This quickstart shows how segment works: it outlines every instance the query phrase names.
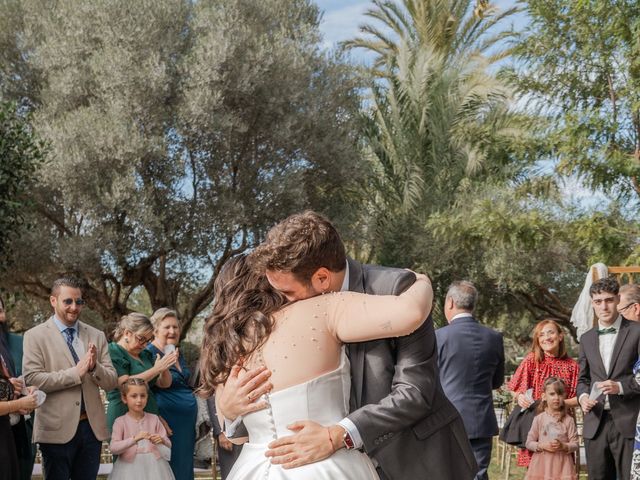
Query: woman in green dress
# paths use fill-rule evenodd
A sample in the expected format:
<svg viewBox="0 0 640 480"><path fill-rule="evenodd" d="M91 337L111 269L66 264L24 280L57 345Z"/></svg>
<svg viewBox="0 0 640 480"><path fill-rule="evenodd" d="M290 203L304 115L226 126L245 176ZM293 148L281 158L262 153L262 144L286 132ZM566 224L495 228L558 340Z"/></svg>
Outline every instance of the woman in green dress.
<svg viewBox="0 0 640 480"><path fill-rule="evenodd" d="M167 422L173 432L172 441L172 453L170 464L176 480L194 480L194 461L193 456L196 438L197 402L190 384L191 373L183 356L179 356L178 362L169 369L172 379L171 387L165 389L153 388L154 393L161 415ZM181 325L178 319L177 312L168 308L160 308L152 315L151 320L155 328L154 332L155 338L147 348L153 355L165 356L176 348L180 340Z"/></svg>
<svg viewBox="0 0 640 480"><path fill-rule="evenodd" d="M148 317L139 313L130 313L122 318L114 333L114 341L109 344L109 352L114 367L118 375L118 384L122 385L130 376L144 379L149 385L167 389L171 384L173 379L168 369L175 364L178 358L178 351L162 356L154 355L145 348L153 338L153 327ZM120 389L114 389L107 393L108 406L107 411L107 423L110 431L116 419L127 412L127 407L122 403ZM145 411L158 415L159 411L154 396L150 392Z"/></svg>

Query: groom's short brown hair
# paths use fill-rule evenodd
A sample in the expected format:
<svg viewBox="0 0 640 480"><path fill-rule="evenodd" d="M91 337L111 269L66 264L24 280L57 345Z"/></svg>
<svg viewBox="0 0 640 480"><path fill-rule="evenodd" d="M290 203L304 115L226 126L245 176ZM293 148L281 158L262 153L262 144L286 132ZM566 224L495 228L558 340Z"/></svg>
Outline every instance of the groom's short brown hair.
<svg viewBox="0 0 640 480"><path fill-rule="evenodd" d="M306 211L288 217L270 229L265 240L251 255L252 263L258 271L273 270L293 273L298 280L306 283L310 282L311 277L319 268L324 267L334 272L344 270L346 263L346 255L344 245L336 229L327 218L320 214L312 211Z"/></svg>

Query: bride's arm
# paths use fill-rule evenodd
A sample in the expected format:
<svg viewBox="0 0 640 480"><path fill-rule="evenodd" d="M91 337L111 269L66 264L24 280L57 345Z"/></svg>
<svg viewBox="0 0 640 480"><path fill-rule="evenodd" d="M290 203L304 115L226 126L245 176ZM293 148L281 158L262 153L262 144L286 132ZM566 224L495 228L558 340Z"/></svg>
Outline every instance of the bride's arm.
<svg viewBox="0 0 640 480"><path fill-rule="evenodd" d="M430 313L433 300L433 292L430 280L426 275L416 274L416 281L411 287L398 296L392 295L371 295L349 292L344 292L326 296L327 322L329 330L342 342L356 342L408 335L420 327Z"/></svg>

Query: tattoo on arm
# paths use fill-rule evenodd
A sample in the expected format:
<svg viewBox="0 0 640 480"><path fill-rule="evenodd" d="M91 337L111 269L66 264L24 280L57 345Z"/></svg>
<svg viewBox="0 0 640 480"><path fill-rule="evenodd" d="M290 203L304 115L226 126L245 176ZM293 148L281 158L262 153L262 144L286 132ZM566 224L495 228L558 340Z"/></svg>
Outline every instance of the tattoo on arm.
<svg viewBox="0 0 640 480"><path fill-rule="evenodd" d="M381 324L380 325L382 330L386 331L390 331L392 330L391 321L388 321Z"/></svg>

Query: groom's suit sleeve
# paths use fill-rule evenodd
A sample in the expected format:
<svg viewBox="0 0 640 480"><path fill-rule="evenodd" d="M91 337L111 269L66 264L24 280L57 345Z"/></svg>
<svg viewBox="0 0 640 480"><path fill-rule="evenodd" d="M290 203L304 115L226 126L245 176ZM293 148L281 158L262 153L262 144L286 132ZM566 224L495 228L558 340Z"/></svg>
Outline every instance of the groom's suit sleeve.
<svg viewBox="0 0 640 480"><path fill-rule="evenodd" d="M396 433L411 427L421 420L433 413L435 396L438 384L437 354L435 332L430 315L422 326L410 335L389 340L395 342L396 362L390 393L375 404L368 404L354 411L347 417L356 427L362 439L365 450L370 453L384 445ZM384 292L398 294L407 289L416 279L408 272L397 277L391 292ZM373 292L379 295L383 292Z"/></svg>

